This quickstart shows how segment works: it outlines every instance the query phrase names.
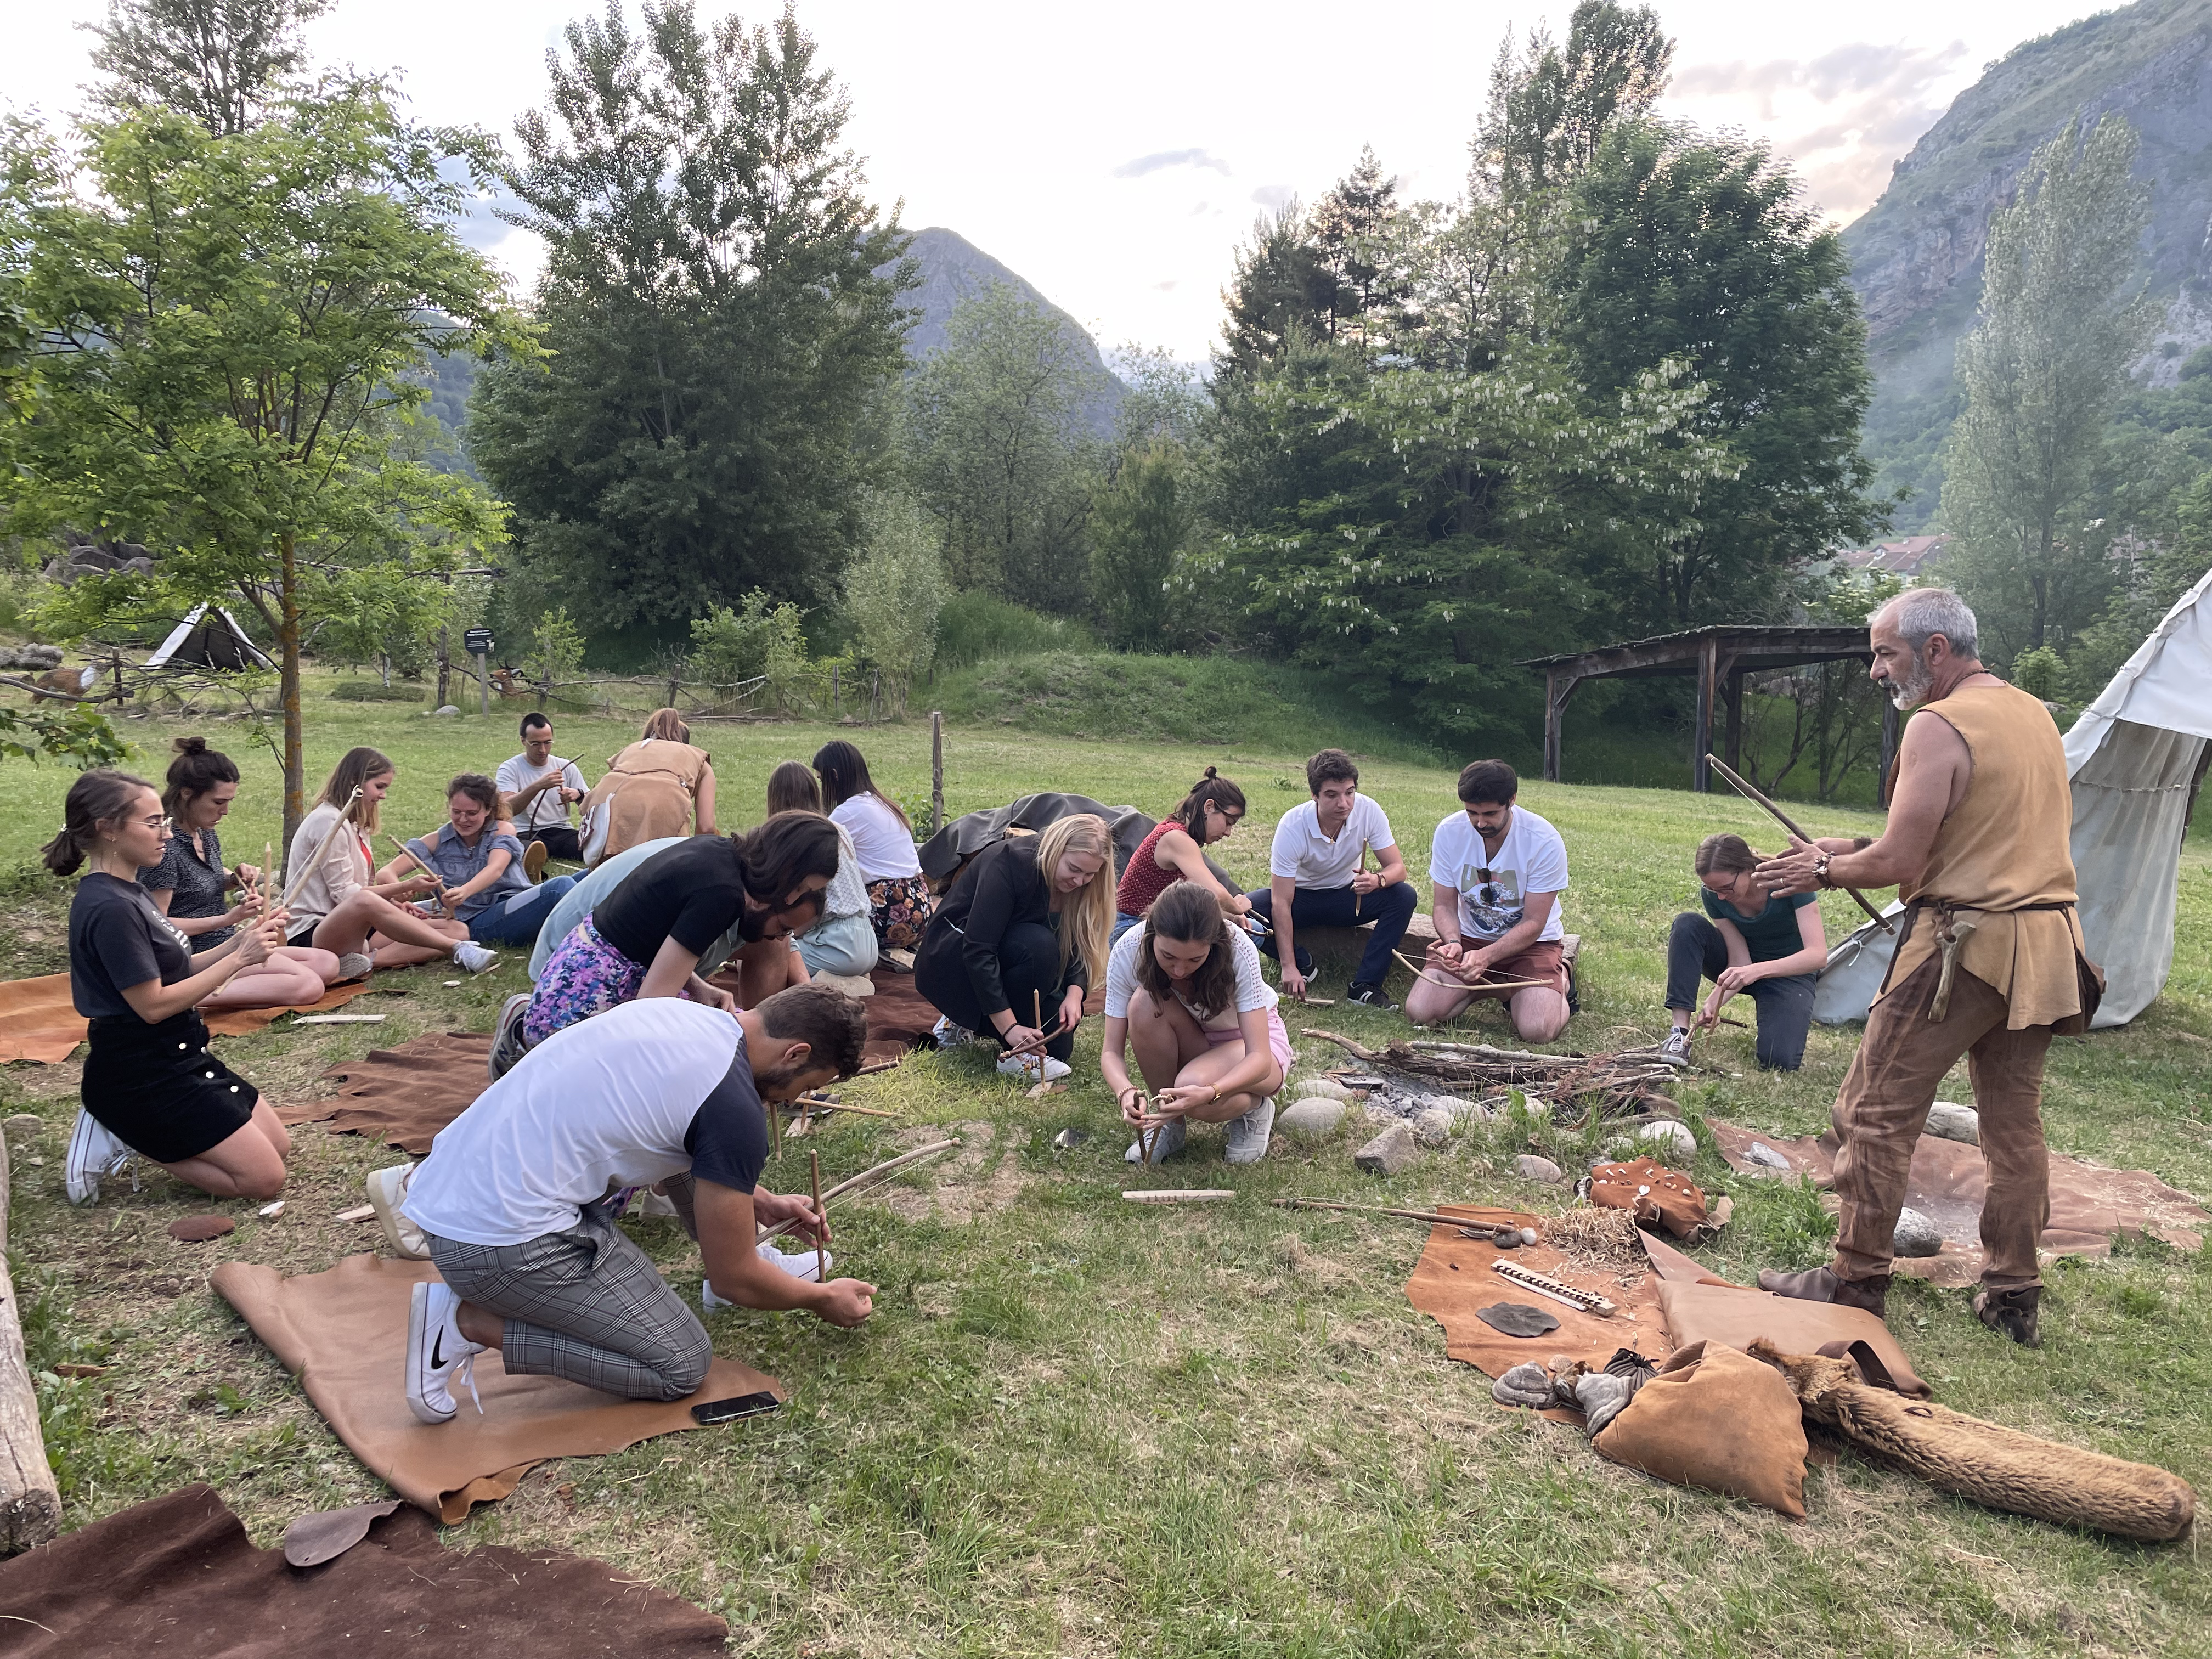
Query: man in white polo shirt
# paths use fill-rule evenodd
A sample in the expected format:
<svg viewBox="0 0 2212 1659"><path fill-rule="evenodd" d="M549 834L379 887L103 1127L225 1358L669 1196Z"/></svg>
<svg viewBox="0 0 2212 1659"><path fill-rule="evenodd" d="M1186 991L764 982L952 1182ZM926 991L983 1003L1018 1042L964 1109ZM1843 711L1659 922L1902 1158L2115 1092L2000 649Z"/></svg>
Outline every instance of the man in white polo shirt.
<svg viewBox="0 0 2212 1659"><path fill-rule="evenodd" d="M1457 791L1463 809L1439 823L1432 842L1431 870L1437 940L1407 998L1407 1014L1413 1024L1427 1024L1449 1019L1479 997L1504 997L1516 1035L1525 1042L1553 1042L1565 1027L1571 1014L1559 897L1569 883L1564 840L1547 821L1517 805L1517 775L1502 759L1471 763L1461 774ZM1486 984L1523 986L1512 991L1484 989Z"/></svg>
<svg viewBox="0 0 2212 1659"><path fill-rule="evenodd" d="M1269 887L1250 893L1251 914L1273 931L1259 939L1260 949L1280 961L1282 988L1303 1001L1315 966L1310 954L1295 945L1298 927L1375 925L1347 994L1350 1000L1382 1010L1395 1009L1382 986L1418 902L1387 818L1373 800L1358 793L1357 766L1345 751L1330 748L1314 756L1306 765L1312 799L1285 814L1277 826L1271 849ZM1369 852L1374 854L1377 868L1365 869Z"/></svg>
<svg viewBox="0 0 2212 1659"><path fill-rule="evenodd" d="M524 717L520 729L525 751L501 763L495 778L505 810L514 822L516 835L526 848L543 847L526 857L526 870L535 883L548 856L571 861L581 861L580 836L571 822L574 805L586 794L586 781L574 762L553 755L553 726L544 714L533 711Z"/></svg>

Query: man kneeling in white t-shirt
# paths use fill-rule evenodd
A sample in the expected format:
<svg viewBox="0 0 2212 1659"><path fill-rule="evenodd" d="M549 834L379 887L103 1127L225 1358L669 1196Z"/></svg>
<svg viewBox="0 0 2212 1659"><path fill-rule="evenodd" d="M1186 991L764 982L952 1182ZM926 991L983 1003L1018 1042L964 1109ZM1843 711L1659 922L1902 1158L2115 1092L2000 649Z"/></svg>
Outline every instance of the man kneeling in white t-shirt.
<svg viewBox="0 0 2212 1659"><path fill-rule="evenodd" d="M871 1314L873 1285L848 1278L818 1285L782 1270L756 1249L759 1223L826 1242L829 1229L807 1200L757 1188L769 1145L764 1102L782 1102L859 1070L866 1018L858 1001L826 987L804 984L735 1015L675 997L623 1003L543 1042L441 1133L410 1182L403 1210L422 1231L443 1280L414 1286L404 1379L409 1405L419 1420L435 1425L454 1416L453 1381L472 1382L473 1355L497 1345L507 1372L553 1375L627 1398L674 1401L696 1391L707 1376L713 1347L702 1324L616 1222L610 1192L690 1176L690 1207L711 1290L726 1302L768 1310L808 1309L837 1326L855 1326Z"/></svg>
<svg viewBox="0 0 2212 1659"><path fill-rule="evenodd" d="M1437 825L1431 848L1432 915L1437 939L1406 1000L1407 1018L1418 1025L1450 1019L1479 997L1505 997L1516 1033L1523 1042L1553 1042L1564 1030L1571 1014L1559 896L1569 884L1564 840L1547 820L1516 805L1518 775L1501 759L1471 763L1461 774L1457 791L1463 810ZM1482 988L1532 982L1534 988L1511 990Z"/></svg>

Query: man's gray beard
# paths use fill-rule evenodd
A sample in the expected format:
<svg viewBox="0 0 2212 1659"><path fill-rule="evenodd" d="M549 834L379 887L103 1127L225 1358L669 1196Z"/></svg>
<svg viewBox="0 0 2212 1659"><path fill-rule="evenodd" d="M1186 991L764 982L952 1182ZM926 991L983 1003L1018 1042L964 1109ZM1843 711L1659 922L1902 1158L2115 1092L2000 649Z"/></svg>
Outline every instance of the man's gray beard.
<svg viewBox="0 0 2212 1659"><path fill-rule="evenodd" d="M1889 684L1890 695L1894 704L1900 709L1909 709L1924 702L1932 688L1932 678L1917 653L1913 653L1912 669L1909 676L1902 680L1893 678Z"/></svg>

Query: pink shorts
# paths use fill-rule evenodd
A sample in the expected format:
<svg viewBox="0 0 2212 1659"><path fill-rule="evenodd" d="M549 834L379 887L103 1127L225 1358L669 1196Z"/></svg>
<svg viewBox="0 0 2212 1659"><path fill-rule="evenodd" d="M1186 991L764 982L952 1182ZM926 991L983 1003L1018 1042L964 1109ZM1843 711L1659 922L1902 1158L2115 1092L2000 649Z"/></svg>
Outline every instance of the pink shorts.
<svg viewBox="0 0 2212 1659"><path fill-rule="evenodd" d="M1277 1011L1270 1009L1268 1012L1269 1049L1286 1079L1295 1058L1285 1028ZM1210 1047L1233 1042L1242 1042L1243 1033L1237 1026L1218 1030L1209 1028L1206 1032Z"/></svg>

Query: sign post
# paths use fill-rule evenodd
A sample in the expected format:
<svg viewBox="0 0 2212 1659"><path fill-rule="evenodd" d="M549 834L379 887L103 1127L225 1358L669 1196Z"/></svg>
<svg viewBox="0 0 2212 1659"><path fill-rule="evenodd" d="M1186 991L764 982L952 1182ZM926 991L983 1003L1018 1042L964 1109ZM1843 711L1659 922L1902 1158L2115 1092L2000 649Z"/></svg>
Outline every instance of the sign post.
<svg viewBox="0 0 2212 1659"><path fill-rule="evenodd" d="M473 627L465 631L465 648L476 658L480 686L480 714L489 717L489 685L488 657L495 647L493 636L489 628Z"/></svg>

